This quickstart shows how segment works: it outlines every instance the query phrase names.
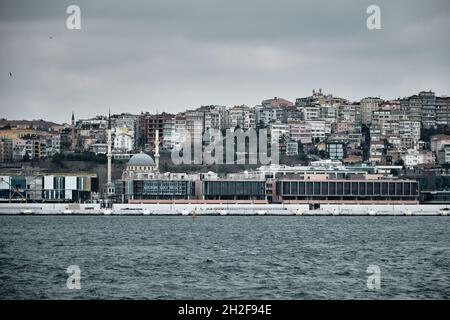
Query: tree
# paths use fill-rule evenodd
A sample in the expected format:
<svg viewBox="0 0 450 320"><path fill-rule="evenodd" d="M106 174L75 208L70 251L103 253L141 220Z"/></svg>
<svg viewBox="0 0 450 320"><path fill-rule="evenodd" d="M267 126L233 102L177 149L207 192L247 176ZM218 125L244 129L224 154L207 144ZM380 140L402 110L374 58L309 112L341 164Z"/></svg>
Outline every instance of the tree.
<svg viewBox="0 0 450 320"><path fill-rule="evenodd" d="M300 142L302 141L298 141L298 153L301 154L299 153L304 153L304 145Z"/></svg>
<svg viewBox="0 0 450 320"><path fill-rule="evenodd" d="M54 155L53 156L51 160L51 164L56 167L61 168L65 167L63 162L64 156L62 154L58 153Z"/></svg>
<svg viewBox="0 0 450 320"><path fill-rule="evenodd" d="M329 157L328 153L324 150L320 150L318 153L319 157L323 159L325 159L329 158Z"/></svg>
<svg viewBox="0 0 450 320"><path fill-rule="evenodd" d="M370 155L370 127L364 124L363 124L361 128L361 131L364 137L364 141L362 144L363 156L363 160L366 161L369 159Z"/></svg>
<svg viewBox="0 0 450 320"><path fill-rule="evenodd" d="M445 134L450 135L450 128L447 126L441 126L443 127L433 128L428 128L430 129L422 128L421 131L421 140L426 142L430 142L430 138L434 135L441 134Z"/></svg>
<svg viewBox="0 0 450 320"><path fill-rule="evenodd" d="M23 162L29 162L30 161L30 157L28 152L26 153L25 154L22 159Z"/></svg>

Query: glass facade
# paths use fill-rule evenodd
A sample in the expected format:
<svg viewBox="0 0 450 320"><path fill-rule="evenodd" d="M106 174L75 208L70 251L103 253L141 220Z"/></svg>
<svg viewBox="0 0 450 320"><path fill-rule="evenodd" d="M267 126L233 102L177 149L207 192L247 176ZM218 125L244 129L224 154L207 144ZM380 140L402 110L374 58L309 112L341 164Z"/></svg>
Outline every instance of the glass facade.
<svg viewBox="0 0 450 320"><path fill-rule="evenodd" d="M278 186L279 194L284 200L377 200L418 200L419 196L419 184L415 181L393 181L389 180L377 181L369 181L365 180L351 181L347 180L339 181L334 180L324 181L311 181L286 180L277 182Z"/></svg>
<svg viewBox="0 0 450 320"><path fill-rule="evenodd" d="M182 180L147 180L143 181L133 181L133 199L167 199L188 198L191 196L195 195L195 185L194 181Z"/></svg>
<svg viewBox="0 0 450 320"><path fill-rule="evenodd" d="M256 200L265 199L266 193L266 181L243 181L221 180L215 181L203 181L203 192L205 199L241 199Z"/></svg>
<svg viewBox="0 0 450 320"><path fill-rule="evenodd" d="M438 204L449 204L450 202L450 191L425 191L421 193L421 202L423 203Z"/></svg>
<svg viewBox="0 0 450 320"><path fill-rule="evenodd" d="M0 201L9 201L9 198L17 200L24 200L38 202L46 201L57 202L66 202L89 201L93 192L98 192L98 178L94 176L71 176L49 175L47 176L8 176L2 177L9 183L2 183L0 187Z"/></svg>

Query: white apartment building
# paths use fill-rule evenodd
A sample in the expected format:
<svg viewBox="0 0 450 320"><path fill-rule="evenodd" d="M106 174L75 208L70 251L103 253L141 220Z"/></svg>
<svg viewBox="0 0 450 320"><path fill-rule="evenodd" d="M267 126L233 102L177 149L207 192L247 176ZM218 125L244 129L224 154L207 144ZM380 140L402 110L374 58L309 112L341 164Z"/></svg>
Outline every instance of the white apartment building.
<svg viewBox="0 0 450 320"><path fill-rule="evenodd" d="M15 161L19 161L23 159L27 152L27 144L26 140L22 139L13 139L13 160ZM31 151L30 149L30 153L31 155Z"/></svg>
<svg viewBox="0 0 450 320"><path fill-rule="evenodd" d="M307 106L302 108L303 115L303 119L306 121L312 120L316 120L320 118L320 108L316 106Z"/></svg>
<svg viewBox="0 0 450 320"><path fill-rule="evenodd" d="M418 142L420 140L421 132L421 123L417 121L412 121L407 120L403 121L399 122L398 132L400 136L405 137L410 137L414 140Z"/></svg>
<svg viewBox="0 0 450 320"><path fill-rule="evenodd" d="M326 121L326 122L331 124L336 122L338 117L338 107L330 105L323 105L325 106L321 106L320 109L319 118Z"/></svg>
<svg viewBox="0 0 450 320"><path fill-rule="evenodd" d="M311 124L308 122L297 120L288 120L289 134L291 140L295 141L299 141L303 144L311 144L312 142L312 133Z"/></svg>
<svg viewBox="0 0 450 320"><path fill-rule="evenodd" d="M203 139L204 125L204 121L203 112L199 111L189 111L185 113L185 127L186 131L190 136L191 140L194 145L198 144L202 144Z"/></svg>
<svg viewBox="0 0 450 320"><path fill-rule="evenodd" d="M235 106L228 110L228 115L229 121L228 121L230 128L240 127L245 130L255 127L256 121L255 110L245 105Z"/></svg>
<svg viewBox="0 0 450 320"><path fill-rule="evenodd" d="M61 153L61 136L59 135L51 135L45 139L46 155L47 156L53 156L53 155Z"/></svg>
<svg viewBox="0 0 450 320"><path fill-rule="evenodd" d="M450 162L450 144L442 146L442 147L437 153L437 157L439 165L440 164L449 164Z"/></svg>
<svg viewBox="0 0 450 320"><path fill-rule="evenodd" d="M384 142L380 140L371 140L370 147L370 154L369 161L373 163L377 163L381 161L385 149Z"/></svg>
<svg viewBox="0 0 450 320"><path fill-rule="evenodd" d="M434 154L430 151L421 150L413 149L408 149L405 155L402 156L405 166L412 168L418 165L423 164L434 164L435 162L435 158Z"/></svg>
<svg viewBox="0 0 450 320"><path fill-rule="evenodd" d="M211 110L209 111L205 111L204 114L204 128L205 130L212 129L222 129L222 122L223 124L222 116L220 112L215 110Z"/></svg>
<svg viewBox="0 0 450 320"><path fill-rule="evenodd" d="M162 148L165 149L169 150L173 148L175 144L174 138L175 136L175 117L170 118L164 119L163 124L163 139Z"/></svg>
<svg viewBox="0 0 450 320"><path fill-rule="evenodd" d="M430 144L431 149L433 152L437 152L439 151L445 146L450 144L450 135L445 135L441 134L439 135L435 135L431 137L431 146Z"/></svg>
<svg viewBox="0 0 450 320"><path fill-rule="evenodd" d="M311 132L312 138L317 138L321 141L325 140L326 134L331 134L331 124L327 124L324 120L315 120L313 121L307 121L311 126Z"/></svg>
<svg viewBox="0 0 450 320"><path fill-rule="evenodd" d="M186 123L186 117L183 115L176 115L174 118L174 131L171 137L171 142L170 142L173 148L179 148L186 140L186 134L187 130Z"/></svg>
<svg viewBox="0 0 450 320"><path fill-rule="evenodd" d="M272 143L276 143L277 142L283 137L289 137L289 126L286 124L276 124L274 123L269 126L269 131L270 129Z"/></svg>
<svg viewBox="0 0 450 320"><path fill-rule="evenodd" d="M119 127L116 126L113 130L114 137L113 144L113 148L115 152L129 152L133 150L134 150L135 141L134 138L134 128L130 128L124 125L125 126Z"/></svg>
<svg viewBox="0 0 450 320"><path fill-rule="evenodd" d="M361 109L360 104L343 104L338 107L338 113L337 120L338 122L342 121L350 123L353 123L357 125L360 125L361 121Z"/></svg>
<svg viewBox="0 0 450 320"><path fill-rule="evenodd" d="M265 106L256 106L255 109L255 120L256 124L260 124L261 123L266 126L270 124L271 123L285 123L287 119L287 113L285 108Z"/></svg>
<svg viewBox="0 0 450 320"><path fill-rule="evenodd" d="M298 154L298 142L294 141L290 141L286 143L286 155L291 156L299 155Z"/></svg>

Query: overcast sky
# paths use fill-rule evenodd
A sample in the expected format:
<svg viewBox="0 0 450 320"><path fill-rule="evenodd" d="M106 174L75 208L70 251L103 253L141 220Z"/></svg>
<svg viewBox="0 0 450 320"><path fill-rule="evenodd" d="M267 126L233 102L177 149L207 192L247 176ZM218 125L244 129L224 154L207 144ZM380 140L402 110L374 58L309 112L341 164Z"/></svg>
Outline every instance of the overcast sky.
<svg viewBox="0 0 450 320"><path fill-rule="evenodd" d="M46 119L67 123L73 110L79 119L107 113L109 107L113 113L125 112L158 111L176 112L208 104L232 105L245 104L252 106L276 95L290 100L310 95L313 88L322 88L324 92L354 100L367 96L394 98L432 89L439 95L450 95L450 43L448 39L450 28L450 0L415 1L409 0L382 1L348 0L333 1L313 0L165 0L113 1L109 0L43 1L0 0L0 117L15 119ZM371 3L381 6L382 30L368 30L366 26L366 9ZM66 7L75 3L81 7L81 30L67 30L66 25Z"/></svg>

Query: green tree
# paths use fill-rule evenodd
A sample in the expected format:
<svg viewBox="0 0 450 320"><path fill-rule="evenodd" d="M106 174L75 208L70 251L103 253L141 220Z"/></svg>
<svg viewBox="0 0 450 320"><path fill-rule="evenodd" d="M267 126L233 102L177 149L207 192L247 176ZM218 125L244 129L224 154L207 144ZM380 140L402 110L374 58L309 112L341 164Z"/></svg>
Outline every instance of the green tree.
<svg viewBox="0 0 450 320"><path fill-rule="evenodd" d="M25 153L25 154L22 159L23 162L29 162L30 160L30 158L29 153Z"/></svg>

